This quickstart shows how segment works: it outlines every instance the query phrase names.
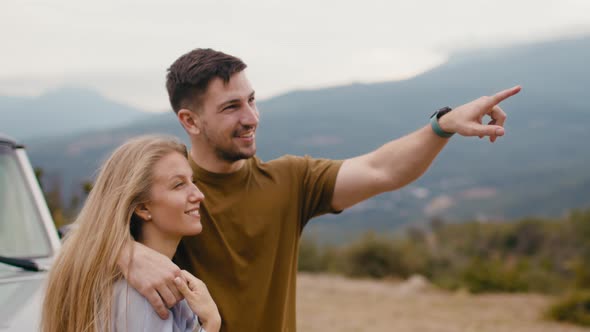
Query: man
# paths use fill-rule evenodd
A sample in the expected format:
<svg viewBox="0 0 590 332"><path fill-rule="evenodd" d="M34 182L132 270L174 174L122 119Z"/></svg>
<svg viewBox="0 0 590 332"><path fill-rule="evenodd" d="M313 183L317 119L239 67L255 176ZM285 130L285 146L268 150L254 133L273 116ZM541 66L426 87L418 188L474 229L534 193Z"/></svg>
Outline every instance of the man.
<svg viewBox="0 0 590 332"><path fill-rule="evenodd" d="M454 133L464 136L486 136L493 142L504 133L505 114L497 104L520 91L518 86L489 97L483 97L454 109L446 108L439 110L425 126L406 136L392 141L369 153L343 161L287 156L266 163L255 157L256 148L255 135L259 120L254 91L244 71L246 65L238 58L209 49L196 49L182 56L171 65L167 77L167 87L172 107L191 140L190 156L196 184L206 196L200 212L204 230L201 236L182 239L174 261L202 280L209 289L220 310L222 321L222 331L295 331L295 297L298 247L301 231L309 219L320 214L338 212L377 194L403 187L423 174ZM128 256L119 262L130 283L147 298L163 318L168 314L165 305L171 307L180 297L173 281L180 271L174 264L136 243L133 260L128 270ZM487 114L493 119L488 125L482 125L482 117Z"/></svg>

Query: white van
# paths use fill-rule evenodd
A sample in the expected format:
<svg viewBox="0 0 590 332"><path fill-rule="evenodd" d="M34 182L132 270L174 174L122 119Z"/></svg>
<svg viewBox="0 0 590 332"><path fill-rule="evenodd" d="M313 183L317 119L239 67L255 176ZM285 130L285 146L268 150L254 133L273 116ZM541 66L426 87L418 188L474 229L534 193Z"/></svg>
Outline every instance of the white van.
<svg viewBox="0 0 590 332"><path fill-rule="evenodd" d="M0 331L38 331L44 287L44 281L47 277L47 271L60 246L60 240L41 190L23 146L18 144L12 139L0 134Z"/></svg>

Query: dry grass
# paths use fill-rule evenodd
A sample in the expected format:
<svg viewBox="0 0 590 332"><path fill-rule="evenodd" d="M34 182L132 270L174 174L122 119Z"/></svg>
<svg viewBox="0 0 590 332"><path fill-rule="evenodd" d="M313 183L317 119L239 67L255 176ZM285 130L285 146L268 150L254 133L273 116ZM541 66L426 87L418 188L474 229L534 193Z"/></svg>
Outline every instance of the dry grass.
<svg viewBox="0 0 590 332"><path fill-rule="evenodd" d="M420 332L457 332L461 331L486 332L497 332L510 331L527 332L590 331L579 327L547 321L540 316L551 301L549 297L531 294L517 294L471 295L464 292L451 293L439 290L418 279L414 279L406 282L359 280L348 279L340 276L324 275L316 275L300 273L298 279L297 319L298 331L312 332L319 331L325 332L334 331L342 332L365 331L377 332L381 331Z"/></svg>

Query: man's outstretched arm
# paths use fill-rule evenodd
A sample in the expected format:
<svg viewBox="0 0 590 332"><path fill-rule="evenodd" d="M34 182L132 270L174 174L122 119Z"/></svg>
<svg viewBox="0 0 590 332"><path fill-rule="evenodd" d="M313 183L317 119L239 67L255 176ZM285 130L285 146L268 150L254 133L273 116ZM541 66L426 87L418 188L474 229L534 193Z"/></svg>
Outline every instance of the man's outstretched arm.
<svg viewBox="0 0 590 332"><path fill-rule="evenodd" d="M342 210L371 197L381 193L398 189L412 182L421 176L428 168L434 159L447 143L449 139L440 137L428 125L410 134L387 143L378 149L367 154L353 158L345 160L338 173L332 203L332 207L336 210ZM507 116L497 104L521 91L520 85L491 96L482 97L456 108L439 119L439 124L442 130L449 133L456 133L463 136L470 136L489 137L490 141L494 142L498 136L504 136L504 122ZM482 123L482 118L488 114L492 119L487 125Z"/></svg>

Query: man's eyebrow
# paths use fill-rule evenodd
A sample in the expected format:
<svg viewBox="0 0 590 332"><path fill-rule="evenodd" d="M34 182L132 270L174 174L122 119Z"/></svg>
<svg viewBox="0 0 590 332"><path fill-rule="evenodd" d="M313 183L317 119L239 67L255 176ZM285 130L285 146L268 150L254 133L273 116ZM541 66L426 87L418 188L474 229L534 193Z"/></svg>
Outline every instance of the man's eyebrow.
<svg viewBox="0 0 590 332"><path fill-rule="evenodd" d="M218 107L218 109L220 109L227 105L235 103L237 103L241 102L241 99L239 98L235 98L231 99L221 103ZM248 99L253 97L255 96L255 92L253 89L252 92L248 95Z"/></svg>
<svg viewBox="0 0 590 332"><path fill-rule="evenodd" d="M227 105L240 102L240 100L239 98L236 98L229 100L222 103L217 107L220 109Z"/></svg>

